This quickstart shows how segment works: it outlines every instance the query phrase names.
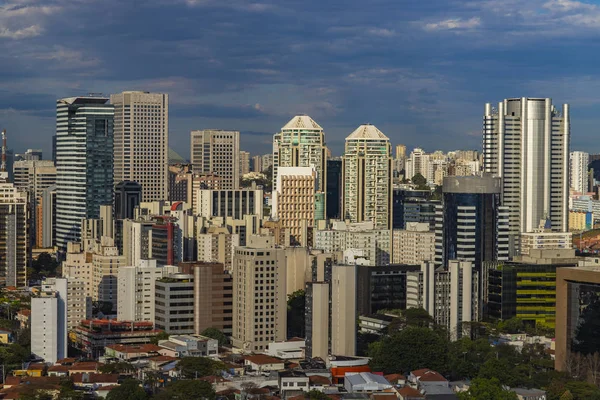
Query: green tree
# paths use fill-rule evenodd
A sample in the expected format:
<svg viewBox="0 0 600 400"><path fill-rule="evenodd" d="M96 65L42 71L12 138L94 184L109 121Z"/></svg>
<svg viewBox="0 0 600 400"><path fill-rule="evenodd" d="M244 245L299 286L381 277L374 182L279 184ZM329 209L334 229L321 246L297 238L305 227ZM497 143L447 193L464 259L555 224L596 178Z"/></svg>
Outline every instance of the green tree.
<svg viewBox="0 0 600 400"><path fill-rule="evenodd" d="M513 318L503 321L502 320L498 325L499 332L511 334L522 333L526 330L523 322L520 318L513 317Z"/></svg>
<svg viewBox="0 0 600 400"><path fill-rule="evenodd" d="M424 177L419 173L416 174L416 175L412 177L411 182L416 186L418 190L429 190L429 186L427 185L427 181L425 177Z"/></svg>
<svg viewBox="0 0 600 400"><path fill-rule="evenodd" d="M402 314L403 317L407 326L418 327L430 327L434 325L434 321L432 316L425 309L421 308L409 308L404 310Z"/></svg>
<svg viewBox="0 0 600 400"><path fill-rule="evenodd" d="M212 386L209 382L197 380L179 380L169 384L164 390L163 388L154 399L159 400L189 400L193 399L210 400L215 400L215 392Z"/></svg>
<svg viewBox="0 0 600 400"><path fill-rule="evenodd" d="M320 391L313 389L314 390L310 390L307 394L307 397L311 400L330 400L329 396Z"/></svg>
<svg viewBox="0 0 600 400"><path fill-rule="evenodd" d="M460 400L518 400L518 396L515 393L505 389L501 385L499 380L494 378L490 379L475 378L471 383L469 390L458 395Z"/></svg>
<svg viewBox="0 0 600 400"><path fill-rule="evenodd" d="M169 338L169 334L163 331L158 334L150 339L150 343L153 344L158 345L159 341L162 340L168 340Z"/></svg>
<svg viewBox="0 0 600 400"><path fill-rule="evenodd" d="M305 337L305 290L298 290L289 295L288 294L287 311L287 337Z"/></svg>
<svg viewBox="0 0 600 400"><path fill-rule="evenodd" d="M449 343L447 337L435 331L428 328L416 327L407 327L407 328L390 336L384 337L380 340L371 344L368 353L371 358L370 365L373 370L386 373L406 372L422 368L429 368L442 373L446 372L447 364L448 349Z"/></svg>
<svg viewBox="0 0 600 400"><path fill-rule="evenodd" d="M492 347L487 339L472 340L468 338L463 338L449 344L448 359L448 370L452 379L456 380L469 379L475 377L483 364L491 355L493 351Z"/></svg>
<svg viewBox="0 0 600 400"><path fill-rule="evenodd" d="M191 379L215 375L224 370L225 366L222 362L216 361L206 357L184 357L179 361L178 366L181 371L184 378Z"/></svg>
<svg viewBox="0 0 600 400"><path fill-rule="evenodd" d="M136 369L131 363L120 361L121 362L108 363L103 365L99 367L99 372L107 374L127 374L132 373L136 371Z"/></svg>
<svg viewBox="0 0 600 400"><path fill-rule="evenodd" d="M139 381L132 379L127 379L118 386L110 391L106 398L108 400L144 400L148 399L148 396L144 389L141 387Z"/></svg>
<svg viewBox="0 0 600 400"><path fill-rule="evenodd" d="M560 396L560 400L574 400L574 398L570 391L568 390L567 390L563 393L564 394Z"/></svg>
<svg viewBox="0 0 600 400"><path fill-rule="evenodd" d="M584 355L592 354L596 352L600 349L600 300L596 300L587 306L581 314L581 323L577 328L575 337L573 341L572 351Z"/></svg>
<svg viewBox="0 0 600 400"><path fill-rule="evenodd" d="M565 387L566 391L569 391L573 396L575 400L600 400L600 390L597 386L581 381L571 381L566 383Z"/></svg>
<svg viewBox="0 0 600 400"><path fill-rule="evenodd" d="M201 332L201 335L217 340L220 347L221 347L225 346L229 344L229 340L227 336L220 330L216 328L208 328Z"/></svg>

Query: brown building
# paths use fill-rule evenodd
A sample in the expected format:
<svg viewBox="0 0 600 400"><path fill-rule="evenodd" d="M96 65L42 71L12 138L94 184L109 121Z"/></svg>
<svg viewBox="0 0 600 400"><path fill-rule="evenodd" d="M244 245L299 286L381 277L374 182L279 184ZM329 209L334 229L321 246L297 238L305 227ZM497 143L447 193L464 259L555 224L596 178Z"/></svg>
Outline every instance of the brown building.
<svg viewBox="0 0 600 400"><path fill-rule="evenodd" d="M194 317L195 333L200 335L206 328L216 328L222 331L229 337L232 333L233 296L232 293L232 277L225 269L224 265L219 263L186 262L178 264L182 273L194 275L194 307L195 313Z"/></svg>
<svg viewBox="0 0 600 400"><path fill-rule="evenodd" d="M567 267L557 269L556 284L556 319L555 342L555 369L561 371L565 370L571 348L571 344L581 320L580 319L586 307L595 302L600 301L600 265L596 266Z"/></svg>

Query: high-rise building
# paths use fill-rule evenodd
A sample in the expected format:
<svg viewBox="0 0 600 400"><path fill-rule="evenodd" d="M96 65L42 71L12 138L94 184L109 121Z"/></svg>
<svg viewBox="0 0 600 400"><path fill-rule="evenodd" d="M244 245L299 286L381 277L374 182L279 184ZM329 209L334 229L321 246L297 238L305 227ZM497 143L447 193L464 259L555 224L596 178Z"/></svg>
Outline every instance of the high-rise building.
<svg viewBox="0 0 600 400"><path fill-rule="evenodd" d="M400 144L395 146L395 158L398 159L405 159L406 157L407 146Z"/></svg>
<svg viewBox="0 0 600 400"><path fill-rule="evenodd" d="M115 220L132 219L134 218L134 210L142 201L142 194L143 188L139 183L130 181L121 181L115 185L114 192L114 216Z"/></svg>
<svg viewBox="0 0 600 400"><path fill-rule="evenodd" d="M15 159L15 161L38 161L43 159L43 153L41 149L27 149L25 153L21 153L17 154L14 155Z"/></svg>
<svg viewBox="0 0 600 400"><path fill-rule="evenodd" d="M273 154L266 154L261 157L262 169L262 171L266 171L268 169L273 166Z"/></svg>
<svg viewBox="0 0 600 400"><path fill-rule="evenodd" d="M194 318L195 334L201 334L206 329L211 328L215 328L220 330L229 337L232 333L232 322L233 308L232 275L226 271L223 264L217 263L206 263L199 262L195 263L180 263L181 272L194 275L194 310L195 314Z"/></svg>
<svg viewBox="0 0 600 400"><path fill-rule="evenodd" d="M53 162L48 160L33 160L31 161L16 161L13 165L13 183L19 190L23 190L30 193L30 199L38 199L41 195L44 189L56 183L56 168Z"/></svg>
<svg viewBox="0 0 600 400"><path fill-rule="evenodd" d="M406 229L407 224L411 222L422 223L428 223L432 231L435 227L435 216L436 205L440 205L440 201L433 199L432 192L427 190L393 189L393 203L392 207L393 219L393 229Z"/></svg>
<svg viewBox="0 0 600 400"><path fill-rule="evenodd" d="M31 298L31 327L31 350L32 354L43 359L47 363L55 364L57 360L67 357L67 332L66 325L67 321L66 308L66 298L62 296L66 293L65 292L53 291L42 291L36 296Z"/></svg>
<svg viewBox="0 0 600 400"><path fill-rule="evenodd" d="M114 182L129 181L138 182L142 187L142 201L149 201L166 200L168 196L168 156L169 134L168 114L169 104L167 94L132 91L127 91L111 95L110 99L115 108L114 143Z"/></svg>
<svg viewBox="0 0 600 400"><path fill-rule="evenodd" d="M26 273L29 244L28 238L27 219L27 201L28 197L27 192L21 192L16 189L13 184L7 183L0 183L0 285L5 286L9 286L22 287L27 286L27 278Z"/></svg>
<svg viewBox="0 0 600 400"><path fill-rule="evenodd" d="M406 178L412 180L418 173L425 178L427 182L433 182L434 178L433 164L430 159L430 155L426 154L424 150L420 148L415 148L411 153L409 157L406 158L405 165L405 174Z"/></svg>
<svg viewBox="0 0 600 400"><path fill-rule="evenodd" d="M277 190L273 192L272 217L281 221L283 229L289 229L291 244L307 247L312 244L309 240L309 229L313 227L317 211L315 198L316 192L317 171L312 167L278 167Z"/></svg>
<svg viewBox="0 0 600 400"><path fill-rule="evenodd" d="M326 154L327 150L325 143L323 128L307 115L297 115L281 128L281 132L274 135L273 144L273 191L277 190L277 177L279 167L308 167L313 166L317 173L317 183L316 192L324 192L326 189L326 162L327 158Z"/></svg>
<svg viewBox="0 0 600 400"><path fill-rule="evenodd" d="M570 125L569 105L565 103L560 111L553 106L550 98L524 98L505 99L495 108L489 103L485 105L483 143L484 172L491 173L502 179L501 203L509 209L509 224L511 235L518 235L523 232L530 232L539 227L541 221L547 221L548 228L559 232L568 231L569 159Z"/></svg>
<svg viewBox="0 0 600 400"><path fill-rule="evenodd" d="M197 201L195 204L195 213L205 218L222 217L224 218L231 217L235 219L241 219L246 215L257 215L261 220L263 215L263 190L254 187L243 189L215 190L201 189L197 190Z"/></svg>
<svg viewBox="0 0 600 400"><path fill-rule="evenodd" d="M73 329L83 321L92 317L92 302L91 297L87 296L84 289L85 283L80 279L70 277L68 278L48 278L42 282L42 292L48 292L53 291L59 293L59 305L65 308L60 311L66 313L66 330L67 332Z"/></svg>
<svg viewBox="0 0 600 400"><path fill-rule="evenodd" d="M408 222L405 230L398 230L394 229L392 232L392 264L420 264L424 261L433 261L435 258L435 232L431 230L428 223Z"/></svg>
<svg viewBox="0 0 600 400"><path fill-rule="evenodd" d="M239 235L234 233L230 233L228 228L221 226L214 226L204 229L198 229L197 242L197 260L201 262L212 263L221 263L227 270L231 269L234 248L240 245L239 240Z"/></svg>
<svg viewBox="0 0 600 400"><path fill-rule="evenodd" d="M588 175L589 153L578 151L570 152L570 189L576 192L583 194L588 193Z"/></svg>
<svg viewBox="0 0 600 400"><path fill-rule="evenodd" d="M246 151L240 151L239 153L240 165L240 176L239 174L240 180L246 173L247 175L250 171L250 153Z"/></svg>
<svg viewBox="0 0 600 400"><path fill-rule="evenodd" d="M284 250L273 245L274 238L270 236L250 236L245 247L236 247L233 264L233 322L232 343L235 347L248 351L254 352L266 350L268 343L285 340L287 327L286 276L286 267Z"/></svg>
<svg viewBox="0 0 600 400"><path fill-rule="evenodd" d="M329 219L340 219L342 216L341 212L342 206L342 192L343 188L342 177L342 159L327 159L326 198L326 217Z"/></svg>
<svg viewBox="0 0 600 400"><path fill-rule="evenodd" d="M252 157L252 171L255 172L259 173L263 171L262 164L262 156L258 155Z"/></svg>
<svg viewBox="0 0 600 400"><path fill-rule="evenodd" d="M93 272L92 279L92 300L112 304L112 311L117 312L118 296L118 282L117 277L119 268L124 265L125 257L119 254L118 248L114 244L114 239L107 237L102 237L101 241L96 242L91 255Z"/></svg>
<svg viewBox="0 0 600 400"><path fill-rule="evenodd" d="M98 97L74 97L57 100L56 179L57 184L56 207L56 244L64 253L68 242L76 242L80 240L81 219L98 218L101 205L113 203L113 131L114 109L108 102L108 98Z"/></svg>
<svg viewBox="0 0 600 400"><path fill-rule="evenodd" d="M190 161L193 165L194 172L200 174L206 174L213 173L221 178L220 188L229 190L237 189L239 186L241 168L240 163L240 131L211 130L197 130L191 132L191 152Z"/></svg>
<svg viewBox="0 0 600 400"><path fill-rule="evenodd" d="M43 190L39 202L37 209L37 218L38 222L36 244L40 248L50 248L54 247L56 238L56 194L57 186L53 185Z"/></svg>
<svg viewBox="0 0 600 400"><path fill-rule="evenodd" d="M507 260L510 254L514 254L516 249L510 245L508 230L508 211L500 205L501 179L489 176L481 177L448 177L443 180L443 204L437 207L436 234L436 264L445 266L449 260L465 260L473 262L478 269L483 261Z"/></svg>
<svg viewBox="0 0 600 400"><path fill-rule="evenodd" d="M362 125L345 139L345 152L343 158L343 180L344 184L343 199L343 218L355 222L372 221L376 228L392 229L392 170L391 147L389 139L378 129L372 125Z"/></svg>
<svg viewBox="0 0 600 400"><path fill-rule="evenodd" d="M155 325L157 329L161 329L170 334L193 334L195 329L194 319L195 315L194 304L194 276L189 274L175 273L157 280L155 283Z"/></svg>
<svg viewBox="0 0 600 400"><path fill-rule="evenodd" d="M178 266L157 266L156 260L141 260L140 264L136 266L123 266L119 268L117 272L118 278L118 296L117 319L123 321L154 321L155 313L155 281L168 275L179 272Z"/></svg>

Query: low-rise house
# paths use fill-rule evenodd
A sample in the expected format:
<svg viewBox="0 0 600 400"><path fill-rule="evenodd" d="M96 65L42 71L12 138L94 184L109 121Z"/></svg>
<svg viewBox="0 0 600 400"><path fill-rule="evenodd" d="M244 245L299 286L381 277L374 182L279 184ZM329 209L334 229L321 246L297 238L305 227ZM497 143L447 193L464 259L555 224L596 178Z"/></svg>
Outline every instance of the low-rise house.
<svg viewBox="0 0 600 400"><path fill-rule="evenodd" d="M309 384L310 380L304 372L291 370L287 370L283 371L278 371L278 385L280 390L283 395L290 391L297 391L299 390L305 392L309 392Z"/></svg>
<svg viewBox="0 0 600 400"><path fill-rule="evenodd" d="M32 310L26 309L22 309L16 313L16 320L19 321L19 328L22 329L26 329L30 327L31 311Z"/></svg>
<svg viewBox="0 0 600 400"><path fill-rule="evenodd" d="M200 335L171 335L168 340L163 340L159 341L160 351L159 349L160 354L175 357L197 356L208 357L218 357L218 342L217 340Z"/></svg>
<svg viewBox="0 0 600 400"><path fill-rule="evenodd" d="M382 376L373 374L369 372L362 372L358 373L347 373L344 380L344 386L347 392L378 392L392 389L393 386Z"/></svg>
<svg viewBox="0 0 600 400"><path fill-rule="evenodd" d="M324 376L318 375L312 375L310 376L309 377L309 389L312 390L323 391L325 387L326 388L330 386L331 386L331 380L328 378Z"/></svg>
<svg viewBox="0 0 600 400"><path fill-rule="evenodd" d="M99 368L105 364L97 362L81 362L75 363L68 367L69 373L70 375L78 373L100 373Z"/></svg>
<svg viewBox="0 0 600 400"><path fill-rule="evenodd" d="M244 364L247 370L254 371L259 373L272 371L276 371L285 369L285 365L283 360L273 357L261 354L257 354L244 357Z"/></svg>
<svg viewBox="0 0 600 400"><path fill-rule="evenodd" d="M546 392L542 390L536 389L513 388L511 391L517 394L518 400L546 400L547 398Z"/></svg>
<svg viewBox="0 0 600 400"><path fill-rule="evenodd" d="M14 339L13 336L12 332L10 331L0 329L0 343L3 344L7 344L12 343Z"/></svg>
<svg viewBox="0 0 600 400"><path fill-rule="evenodd" d="M126 361L133 361L152 357L158 355L161 348L158 346L153 344L133 345L114 344L105 347L105 357L111 357Z"/></svg>
<svg viewBox="0 0 600 400"><path fill-rule="evenodd" d="M161 356L156 356L148 359L149 362L148 367L152 370L157 371L161 369L161 367L167 364L174 363L178 362L179 358L175 357L160 355Z"/></svg>
<svg viewBox="0 0 600 400"><path fill-rule="evenodd" d="M68 366L64 365L56 365L49 367L47 371L48 376L52 376L65 377L69 375L69 370Z"/></svg>
<svg viewBox="0 0 600 400"><path fill-rule="evenodd" d="M47 365L43 363L32 363L28 365L27 370L27 376L34 377L40 377L44 375L47 369Z"/></svg>
<svg viewBox="0 0 600 400"><path fill-rule="evenodd" d="M394 317L388 315L378 314L372 315L363 315L359 316L359 323L360 331L364 333L382 334L392 322Z"/></svg>
<svg viewBox="0 0 600 400"><path fill-rule="evenodd" d="M406 376L402 374L389 374L384 376L392 385L400 386L404 386L406 383Z"/></svg>
<svg viewBox="0 0 600 400"><path fill-rule="evenodd" d="M99 387L112 386L118 384L119 374L107 374L85 373L77 373L71 375L71 379L75 387L91 389L95 389Z"/></svg>
<svg viewBox="0 0 600 400"><path fill-rule="evenodd" d="M425 395L423 394L418 390L412 387L408 386L405 386L400 389L397 390L398 395L400 400L421 400L425 398Z"/></svg>
<svg viewBox="0 0 600 400"><path fill-rule="evenodd" d="M449 387L449 383L447 379L437 372L429 369L419 369L411 372L408 377L408 380L413 386L420 387L421 384L426 382L427 384L440 386Z"/></svg>
<svg viewBox="0 0 600 400"><path fill-rule="evenodd" d="M4 386L2 390L0 390L0 396L3 400L10 399L22 399L23 391L32 389L39 390L47 394L53 398L57 398L60 388L61 378L44 376L40 377L11 377L6 377Z"/></svg>
<svg viewBox="0 0 600 400"><path fill-rule="evenodd" d="M93 392L96 398L106 398L110 392L112 390L118 387L120 385L114 385L110 386L103 386L95 389Z"/></svg>

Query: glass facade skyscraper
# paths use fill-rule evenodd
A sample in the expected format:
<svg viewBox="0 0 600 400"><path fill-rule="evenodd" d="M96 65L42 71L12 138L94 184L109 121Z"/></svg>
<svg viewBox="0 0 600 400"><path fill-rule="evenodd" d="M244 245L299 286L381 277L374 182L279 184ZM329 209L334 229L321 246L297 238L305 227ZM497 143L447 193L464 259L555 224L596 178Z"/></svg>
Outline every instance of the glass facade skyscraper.
<svg viewBox="0 0 600 400"><path fill-rule="evenodd" d="M57 104L56 149L57 188L56 203L56 243L60 250L66 250L67 243L80 241L81 236L81 219L98 219L101 205L112 204L113 198L113 139L114 107L108 103L109 98L89 96L58 99Z"/></svg>

